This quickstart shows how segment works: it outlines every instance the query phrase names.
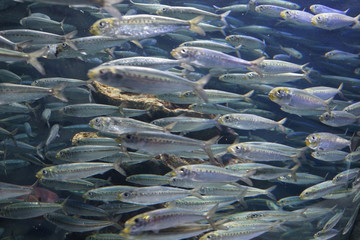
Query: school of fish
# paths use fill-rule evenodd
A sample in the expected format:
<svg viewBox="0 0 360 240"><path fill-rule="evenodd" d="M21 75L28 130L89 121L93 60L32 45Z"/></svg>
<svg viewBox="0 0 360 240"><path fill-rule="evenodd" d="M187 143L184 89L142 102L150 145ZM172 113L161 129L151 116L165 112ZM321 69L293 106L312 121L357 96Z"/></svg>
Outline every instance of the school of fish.
<svg viewBox="0 0 360 240"><path fill-rule="evenodd" d="M343 1L285 0L178 1L160 0L1 0L0 8L0 240L20 239L153 240L199 239L204 240L331 240L359 239L359 233L352 233L360 206L360 3L356 0Z"/></svg>

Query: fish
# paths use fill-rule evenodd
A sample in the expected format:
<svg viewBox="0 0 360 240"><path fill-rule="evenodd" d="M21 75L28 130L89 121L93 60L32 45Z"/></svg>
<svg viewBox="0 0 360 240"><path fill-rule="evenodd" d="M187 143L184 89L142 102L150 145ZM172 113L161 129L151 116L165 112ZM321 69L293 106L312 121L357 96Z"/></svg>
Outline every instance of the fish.
<svg viewBox="0 0 360 240"><path fill-rule="evenodd" d="M261 57L257 59L252 61L248 61L217 51L209 49L197 47L179 47L171 50L171 55L175 58L190 65L193 65L198 67L209 68L222 68L229 69L233 68L248 69L258 72L261 76L261 70L257 67L263 62L265 58Z"/></svg>
<svg viewBox="0 0 360 240"><path fill-rule="evenodd" d="M307 136L305 140L306 145L310 148L316 151L325 151L340 150L346 147L350 147L351 143L351 141L343 138L331 133L325 132L321 132L317 133L314 133Z"/></svg>
<svg viewBox="0 0 360 240"><path fill-rule="evenodd" d="M208 101L206 94L203 89L203 87L209 80L211 76L207 75L196 82L192 82L184 78L159 70L150 68L130 66L107 66L103 67L99 67L92 69L88 72L88 77L91 79L96 80L108 85L132 92L154 94L163 94L178 91L182 91L193 90L197 92L202 99L206 102Z"/></svg>
<svg viewBox="0 0 360 240"><path fill-rule="evenodd" d="M316 15L311 18L311 24L319 28L327 30L334 30L346 27L358 28L360 15L359 15L355 17L348 16L340 13L321 13Z"/></svg>
<svg viewBox="0 0 360 240"><path fill-rule="evenodd" d="M0 83L0 104L8 104L28 101L32 100L36 100L48 96L53 96L62 101L66 102L68 101L63 94L63 91L65 87L63 84L53 88L49 88L33 86L28 86L20 84L4 83Z"/></svg>
<svg viewBox="0 0 360 240"><path fill-rule="evenodd" d="M95 22L90 28L90 33L94 35L98 35L135 40L140 39L157 36L161 34L177 31L181 29L189 29L189 30L204 36L205 34L202 28L197 25L203 20L203 16L198 16L190 20L182 20L168 17L143 14L137 14L139 15L128 16L124 16L120 19L116 18L111 18L101 19ZM151 31L148 32L149 24L152 24Z"/></svg>

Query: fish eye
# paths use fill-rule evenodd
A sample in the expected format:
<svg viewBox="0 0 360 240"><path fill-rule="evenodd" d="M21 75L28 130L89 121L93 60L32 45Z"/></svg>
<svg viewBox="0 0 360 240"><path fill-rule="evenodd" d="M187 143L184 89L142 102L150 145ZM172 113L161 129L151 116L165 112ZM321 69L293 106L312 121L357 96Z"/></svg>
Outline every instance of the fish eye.
<svg viewBox="0 0 360 240"><path fill-rule="evenodd" d="M44 170L42 171L43 175L47 175L49 172L46 170Z"/></svg>
<svg viewBox="0 0 360 240"><path fill-rule="evenodd" d="M96 195L92 192L88 192L88 196L92 197L92 196Z"/></svg>
<svg viewBox="0 0 360 240"><path fill-rule="evenodd" d="M124 192L123 195L125 197L129 197L130 195L130 193L128 192Z"/></svg>
<svg viewBox="0 0 360 240"><path fill-rule="evenodd" d="M319 16L318 16L315 18L319 21L321 21L321 17Z"/></svg>
<svg viewBox="0 0 360 240"><path fill-rule="evenodd" d="M163 9L160 11L165 12L167 11L167 8L161 8Z"/></svg>
<svg viewBox="0 0 360 240"><path fill-rule="evenodd" d="M191 96L191 92L185 92L183 95L187 97Z"/></svg>
<svg viewBox="0 0 360 240"><path fill-rule="evenodd" d="M126 139L131 140L132 139L132 135L128 134L125 136Z"/></svg>
<svg viewBox="0 0 360 240"><path fill-rule="evenodd" d="M224 118L225 120L229 120L230 118L230 116L225 116Z"/></svg>
<svg viewBox="0 0 360 240"><path fill-rule="evenodd" d="M181 51L180 52L184 54L188 53L187 52L187 50L185 49L181 49Z"/></svg>
<svg viewBox="0 0 360 240"><path fill-rule="evenodd" d="M99 23L99 27L102 28L106 27L107 23L104 21L100 21Z"/></svg>
<svg viewBox="0 0 360 240"><path fill-rule="evenodd" d="M237 150L241 150L241 146L235 146L236 151Z"/></svg>
<svg viewBox="0 0 360 240"><path fill-rule="evenodd" d="M96 118L95 121L96 124L100 124L101 122L100 118Z"/></svg>

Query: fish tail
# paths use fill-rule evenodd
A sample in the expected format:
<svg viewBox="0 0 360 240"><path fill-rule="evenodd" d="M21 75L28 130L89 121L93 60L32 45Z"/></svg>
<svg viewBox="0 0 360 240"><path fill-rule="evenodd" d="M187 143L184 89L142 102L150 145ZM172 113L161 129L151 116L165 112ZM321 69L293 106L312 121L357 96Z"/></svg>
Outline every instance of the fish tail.
<svg viewBox="0 0 360 240"><path fill-rule="evenodd" d="M211 74L207 74L207 75L198 80L195 84L194 89L201 99L204 100L205 103L208 103L208 97L206 93L203 88L208 82L210 80L211 76Z"/></svg>
<svg viewBox="0 0 360 240"><path fill-rule="evenodd" d="M75 45L71 40L71 39L75 37L78 32L79 31L75 30L71 32L64 35L63 34L64 42L73 49L75 50L79 50L78 49Z"/></svg>
<svg viewBox="0 0 360 240"><path fill-rule="evenodd" d="M252 90L243 95L244 96L244 100L247 102L251 103L253 101L249 98L254 94L254 90Z"/></svg>
<svg viewBox="0 0 360 240"><path fill-rule="evenodd" d="M272 192L277 186L275 185L270 187L266 189L265 188L266 196L267 196L271 199L275 201L276 201L276 198Z"/></svg>
<svg viewBox="0 0 360 240"><path fill-rule="evenodd" d="M355 22L353 26L351 27L354 28L360 28L360 20L359 22L360 18L360 14L358 15L354 18L354 20Z"/></svg>
<svg viewBox="0 0 360 240"><path fill-rule="evenodd" d="M217 210L219 206L219 203L218 203L212 207L206 214L205 212L205 217L208 221L210 225L211 225L213 229L217 229L217 227L214 221L211 219Z"/></svg>
<svg viewBox="0 0 360 240"><path fill-rule="evenodd" d="M310 63L306 63L302 65L301 66L301 72L302 70L305 74L307 72L306 68L309 64Z"/></svg>
<svg viewBox="0 0 360 240"><path fill-rule="evenodd" d="M68 102L67 98L63 95L63 92L66 87L66 83L61 83L63 84L59 84L59 85L54 87L53 89L52 87L52 94L54 97L59 99L60 100L64 102Z"/></svg>
<svg viewBox="0 0 360 240"><path fill-rule="evenodd" d="M194 32L199 34L200 35L205 36L206 34L204 30L199 26L198 25L204 18L204 16L198 16L190 20L189 21L190 27L189 29Z"/></svg>
<svg viewBox="0 0 360 240"><path fill-rule="evenodd" d="M112 5L123 2L123 0L107 0L109 1L104 1L104 3L102 7L102 8L114 17L119 18L117 19L121 19L122 17L122 16L118 9Z"/></svg>
<svg viewBox="0 0 360 240"><path fill-rule="evenodd" d="M114 169L122 175L126 177L127 175L124 169L122 168L121 167L121 161L118 161L114 162Z"/></svg>
<svg viewBox="0 0 360 240"><path fill-rule="evenodd" d="M20 51L24 49L25 48L29 47L33 41L34 40L25 40L27 41L23 41L15 44L15 49L16 51Z"/></svg>
<svg viewBox="0 0 360 240"><path fill-rule="evenodd" d="M38 62L37 58L42 57L46 52L47 54L48 48L46 47L43 48L38 50L31 53L29 53L29 57L28 62L30 64L43 75L45 75L45 70L42 65Z"/></svg>
<svg viewBox="0 0 360 240"><path fill-rule="evenodd" d="M310 79L310 75L312 71L312 69L310 69L304 72L304 79L310 83L312 84L313 82L311 78Z"/></svg>
<svg viewBox="0 0 360 240"><path fill-rule="evenodd" d="M286 133L286 129L283 125L283 123L284 125L287 119L286 117L282 119L277 122L278 124L278 126L279 130L285 133Z"/></svg>
<svg viewBox="0 0 360 240"><path fill-rule="evenodd" d="M228 26L228 24L226 20L226 17L230 14L231 10L229 10L225 12L220 15L220 18L221 22L225 25L223 26Z"/></svg>
<svg viewBox="0 0 360 240"><path fill-rule="evenodd" d="M199 193L200 187L196 187L198 188L195 188L191 190L190 191L192 196L196 197L202 200L204 200L203 196Z"/></svg>
<svg viewBox="0 0 360 240"><path fill-rule="evenodd" d="M227 36L225 31L223 30L228 26L223 25L225 26L221 26L219 31L223 34L224 38L225 37Z"/></svg>
<svg viewBox="0 0 360 240"><path fill-rule="evenodd" d="M265 57L264 56L257 59L250 62L251 66L247 68L254 71L260 75L262 78L263 74L258 65L262 63L264 61Z"/></svg>
<svg viewBox="0 0 360 240"><path fill-rule="evenodd" d="M215 5L212 6L215 8L215 12L217 12L221 10L221 7L219 7Z"/></svg>
<svg viewBox="0 0 360 240"><path fill-rule="evenodd" d="M220 162L216 160L214 155L211 149L211 145L215 144L218 141L219 137L220 136L216 136L210 139L211 140L206 141L203 147L203 149L207 154L209 157L210 162L211 162L216 165L223 165L222 162Z"/></svg>

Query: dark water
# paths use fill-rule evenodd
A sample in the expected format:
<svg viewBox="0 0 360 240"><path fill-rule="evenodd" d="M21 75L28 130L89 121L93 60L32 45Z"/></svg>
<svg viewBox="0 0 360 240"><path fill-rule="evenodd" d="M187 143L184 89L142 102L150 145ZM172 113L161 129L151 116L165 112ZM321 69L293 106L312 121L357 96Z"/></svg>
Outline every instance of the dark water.
<svg viewBox="0 0 360 240"><path fill-rule="evenodd" d="M324 53L336 49L356 54L360 52L360 30L346 27L331 31L321 29L314 27L305 27L284 23L280 18L271 18L252 12L231 12L228 18L229 25L225 30L226 35L243 34L265 40L266 45L265 52L269 57L282 53L280 45L293 48L301 52L303 56L300 60L292 57L288 61L300 65L308 63L313 72L311 84L302 80L283 84L284 86L302 89L316 86L337 87L343 82L343 97L335 96L341 106L335 109L340 110L345 106L359 101L360 84L359 73L353 72L360 67L360 59L339 61L326 60ZM42 144L47 138L50 130L41 118L41 114L50 102L60 102L52 97L48 97L27 103L34 111L25 114L30 116L29 120L17 122L0 121L0 127L10 131L17 129L15 138L36 148L30 150L30 155L23 156L25 150L18 146L9 147L4 142L0 142L0 149L7 152L3 160L20 159L30 161L28 165L10 170L5 167L0 168L0 181L21 185L33 185L36 181L35 173L44 167L33 162L33 158L40 160L47 166L60 164L57 160L46 154L51 151L55 153L71 145L71 139L76 133L95 131L87 126L92 117L65 117L58 113L55 107L49 121L50 127L58 123L61 127L58 138L46 149ZM277 104L270 101L267 96L268 88L257 88L247 85L231 85L220 82L215 75L205 88L222 90L235 93L243 94L255 88L255 94L252 98L255 107L272 113L271 119L278 121L286 116L286 127L292 130L293 135L286 135L278 131L262 130L234 130L237 134L245 139L239 141L254 141L259 137L265 141L279 143L299 148L305 146L304 140L307 135L316 132L330 132L349 139L357 134L360 129L358 123L340 127L332 127L321 123L317 116L299 116L282 111ZM67 6L39 4L29 2L21 3L5 0L0 0L0 30L23 29L18 21L32 13L42 13L48 15L51 19L75 26L77 31L76 38L90 36L89 27L100 18L91 14L85 10L81 11ZM10 63L0 60L0 68L11 71L21 77L21 81L16 84L30 85L35 80L43 77L63 77L87 80L87 71L112 58L96 53L92 57L74 58L39 58L47 74L43 76L30 65L23 62ZM0 218L0 229L4 229L0 239L84 239L96 231L80 233L63 230L50 223L40 216L32 219L19 219L15 220ZM335 227L339 232L333 239L349 239L351 232L342 236L342 231L359 204L352 201L358 189L351 196L332 200L316 199L313 206L328 208L335 206L335 210L344 211L344 215ZM316 226L320 220L327 222L322 217L314 221L309 221L309 225L294 224L286 226L287 231L269 232L254 239L297 239L308 240L323 227ZM349 168L345 162L336 163L319 161L311 157L309 150L299 172L311 173L330 181L336 174ZM292 1L308 12L311 4L322 4L341 10L349 9L347 15L355 17L360 13L360 4L359 0L337 1ZM273 193L278 200L284 197L298 195L307 187L273 181L254 181L254 187L264 189L277 184L277 189ZM113 103L96 92L91 92L87 86L82 86L78 92L68 94L69 101L67 105L92 102L106 104ZM149 173L162 175L172 170L164 164L152 161L124 167L128 175ZM219 143L232 144L236 137L228 131L213 129L186 134L186 136L197 139L207 140L217 135L223 136ZM160 1L164 5L181 6L190 3L221 7L237 4L246 4L248 1ZM151 45L164 51L163 57L172 59L170 51L182 43L166 36L155 36L156 43ZM101 179L110 179L112 185L134 185L126 182L124 177L112 170L94 177ZM114 51L128 50L139 56L153 56L158 54L146 47L142 49L132 44L125 44ZM257 25L269 27L284 34L268 33L264 34L243 32L240 27ZM48 188L60 198L69 198L84 202L81 192L59 191ZM199 39L212 40L225 38L220 32L209 32L203 37L186 31L194 40ZM131 217L137 214L159 208L160 204L152 208L124 214L120 219L115 218L121 226ZM268 210L267 206L249 202L247 211ZM167 115L158 113L154 115L137 117L135 118L147 122ZM240 50L243 59L252 60L258 57L251 53ZM99 233L117 233L121 231L113 226L102 229ZM119 9L124 14L135 7L130 4ZM0 119L16 115L16 113L0 112ZM210 71L206 68L196 68L197 73L206 74ZM235 157L225 153L224 160L233 161ZM30 124L33 135L26 130L25 121ZM51 201L49 197L41 196L38 201ZM76 124L83 124L82 128L77 126L70 130L66 128ZM98 206L102 202L88 201L90 205ZM272 166L285 166L280 162L271 162ZM234 212L241 211L241 206L234 204L235 208ZM214 21L213 25L222 26L222 22ZM175 107L187 108L189 105L175 105ZM146 14L140 10L136 10L135 14ZM350 168L358 167L358 163L354 162ZM255 199L269 199L262 195ZM330 79L326 78L327 74L334 77ZM3 207L10 201L4 200ZM216 114L206 116L214 118ZM282 84L269 86L272 88ZM349 147L344 150L350 152ZM193 239L199 239L200 235ZM125 0L124 4L130 3Z"/></svg>

